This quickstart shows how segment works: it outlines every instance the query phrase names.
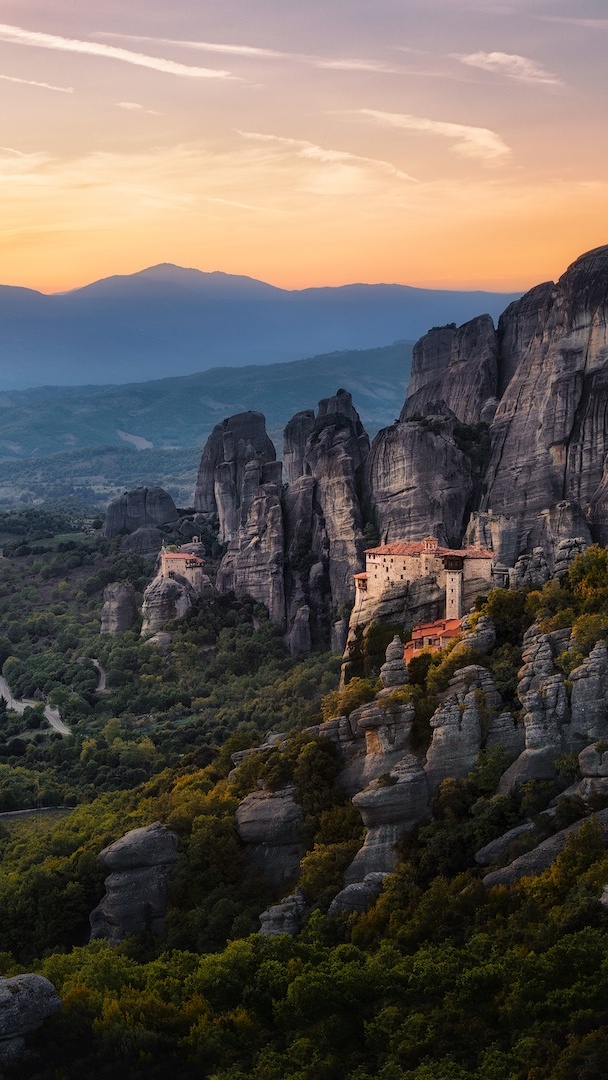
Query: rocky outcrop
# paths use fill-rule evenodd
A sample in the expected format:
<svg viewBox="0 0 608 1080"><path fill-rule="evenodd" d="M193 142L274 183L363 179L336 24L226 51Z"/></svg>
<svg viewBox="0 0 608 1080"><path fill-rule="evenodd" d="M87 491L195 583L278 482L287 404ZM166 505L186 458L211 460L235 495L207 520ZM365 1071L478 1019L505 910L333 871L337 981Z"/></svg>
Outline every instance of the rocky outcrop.
<svg viewBox="0 0 608 1080"><path fill-rule="evenodd" d="M369 451L369 442L349 393L340 389L334 396L320 401L316 417L308 412L296 414L286 427L284 434L284 454L291 486L284 496L287 612L288 625L292 624L298 611L304 606L309 607L312 639L314 645L315 630L332 609L352 601L354 594L353 574L362 569L364 545L363 522L360 504L360 471Z"/></svg>
<svg viewBox="0 0 608 1080"><path fill-rule="evenodd" d="M361 881L352 883L339 892L330 905L327 915L331 918L344 914L362 913L368 910L380 895L386 875L385 873L370 873Z"/></svg>
<svg viewBox="0 0 608 1080"><path fill-rule="evenodd" d="M245 473L248 465L254 462L260 467L267 463L276 461L276 451L266 432L264 415L250 411L228 417L215 427L205 446L201 460L195 490L194 504L196 511L209 519L217 516L219 520L219 537L221 544L230 541L237 535L242 516L241 508L252 481L251 473L246 479Z"/></svg>
<svg viewBox="0 0 608 1080"><path fill-rule="evenodd" d="M430 817L430 805L429 788L427 777L418 759L412 755L405 755L389 774L379 778L353 797L353 803L359 811L367 831L363 845L344 874L345 885L364 880L370 874L390 872L396 864L397 858L396 844L406 833L412 831L418 823Z"/></svg>
<svg viewBox="0 0 608 1080"><path fill-rule="evenodd" d="M110 872L105 881L106 895L90 915L91 939L106 938L113 945L119 944L123 939L134 934L148 933L162 935L172 869L177 859L178 836L160 823L131 830L100 853L99 858L103 866Z"/></svg>
<svg viewBox="0 0 608 1080"><path fill-rule="evenodd" d="M142 637L152 635L163 628L170 621L181 618L190 610L194 601L198 597L198 592L186 578L176 573L171 577L164 577L160 574L153 578L144 591L142 607Z"/></svg>
<svg viewBox="0 0 608 1080"><path fill-rule="evenodd" d="M509 584L511 588L519 588L525 586L542 587L549 579L551 575L543 547L538 546L530 553L526 553L519 556L512 571L509 575Z"/></svg>
<svg viewBox="0 0 608 1080"><path fill-rule="evenodd" d="M492 651L496 642L496 628L493 620L490 616L482 615L477 618L473 625L470 617L466 616L461 621L463 633L461 645L486 655Z"/></svg>
<svg viewBox="0 0 608 1080"><path fill-rule="evenodd" d="M165 490L159 487L140 487L124 494L109 504L104 525L104 537L112 538L124 530L130 534L141 528L148 526L160 526L170 522L177 521L178 513L172 498Z"/></svg>
<svg viewBox="0 0 608 1080"><path fill-rule="evenodd" d="M501 836L491 841L476 852L474 856L477 865L486 867L501 862L515 843L521 842L523 838L529 837L537 831L537 825L533 822L524 822Z"/></svg>
<svg viewBox="0 0 608 1080"><path fill-rule="evenodd" d="M118 634L130 629L138 619L138 611L134 589L131 584L124 582L116 582L105 587L103 598L103 605L101 615L100 633L106 635Z"/></svg>
<svg viewBox="0 0 608 1080"><path fill-rule="evenodd" d="M307 441L313 430L315 423L315 414L313 410L305 410L295 414L284 429L284 444L283 459L287 482L291 485L306 473L305 457Z"/></svg>
<svg viewBox="0 0 608 1080"><path fill-rule="evenodd" d="M162 534L156 526L152 525L147 525L140 527L123 539L121 545L121 550L127 553L134 554L144 558L156 556L160 552L162 545Z"/></svg>
<svg viewBox="0 0 608 1080"><path fill-rule="evenodd" d="M435 535L443 546L458 547L467 525L468 507L479 479L479 465L465 443L457 439L457 416L442 402L425 404L425 413L401 420L378 434L374 440L364 471L364 512L366 517L375 523L382 543L398 540L418 540L429 534Z"/></svg>
<svg viewBox="0 0 608 1080"><path fill-rule="evenodd" d="M8 978L0 978L0 1066L18 1061L22 1057L26 1047L25 1038L29 1033L38 1029L47 1018L61 1009L61 1001L54 986L49 980L38 974L24 974Z"/></svg>
<svg viewBox="0 0 608 1080"><path fill-rule="evenodd" d="M493 450L486 477L487 489L480 508L509 514L517 520L519 551L526 551L543 542L542 514L563 500L579 509L581 518L590 506L590 520L599 537L607 522L602 495L603 467L608 449L608 431L604 422L608 376L606 361L608 354L608 246L587 253L572 264L555 286L541 286L507 308L499 323L503 392L492 426ZM513 491L525 492L525 498L514 504ZM569 527L568 536L582 535L580 530Z"/></svg>
<svg viewBox="0 0 608 1080"><path fill-rule="evenodd" d="M272 620L283 628L285 621L284 552L285 541L281 497L280 462L264 465L252 460L243 469L239 526L233 537L223 558L216 579L216 586L220 592L233 590L237 596L249 595L266 606Z"/></svg>
<svg viewBox="0 0 608 1080"><path fill-rule="evenodd" d="M267 937L285 934L295 936L300 928L300 921L307 907L304 895L300 889L296 888L294 892L281 900L278 904L271 907L262 913L259 918L261 926L259 933Z"/></svg>
<svg viewBox="0 0 608 1080"><path fill-rule="evenodd" d="M571 635L569 630L557 631L544 636L535 624L524 634L523 665L518 674L518 695L524 715L525 749L503 776L499 785L499 793L505 793L529 780L553 779L556 774L555 759L562 752L581 748L581 744L576 746L578 736L572 732L570 707L564 677L556 668L554 658L569 648Z"/></svg>
<svg viewBox="0 0 608 1080"><path fill-rule="evenodd" d="M304 852L300 833L304 817L302 807L294 799L295 788L290 787L279 791L256 791L247 796L239 805L236 811L236 820L239 837L244 845L248 859L272 888L278 888L298 875L300 860Z"/></svg>
<svg viewBox="0 0 608 1080"><path fill-rule="evenodd" d="M513 758L520 752L523 742L523 731L510 714L503 710L502 698L496 689L489 671L478 665L470 665L456 671L443 695L443 702L431 718L432 738L427 754L425 768L431 794L436 795L443 780L449 777L462 778L467 776L475 766L480 750L485 747L501 744Z"/></svg>
<svg viewBox="0 0 608 1080"><path fill-rule="evenodd" d="M432 330L414 346L408 396L400 417L403 420L425 412L429 402L443 401L460 421L467 424L491 421L497 406L499 340L490 315L481 315L458 328L445 327Z"/></svg>
<svg viewBox="0 0 608 1080"><path fill-rule="evenodd" d="M564 849L569 837L577 835L586 822L592 822L598 825L602 832L605 842L608 841L608 810L603 810L598 813L575 823L545 840L532 850L520 856L507 866L485 875L482 883L488 888L500 885L509 885L523 877L540 874L551 866Z"/></svg>
<svg viewBox="0 0 608 1080"><path fill-rule="evenodd" d="M571 741L574 745L576 739L580 739L582 745L596 740L608 738L608 652L605 642L599 640L582 664L570 673L570 680L572 684L571 699L571 726L572 730Z"/></svg>

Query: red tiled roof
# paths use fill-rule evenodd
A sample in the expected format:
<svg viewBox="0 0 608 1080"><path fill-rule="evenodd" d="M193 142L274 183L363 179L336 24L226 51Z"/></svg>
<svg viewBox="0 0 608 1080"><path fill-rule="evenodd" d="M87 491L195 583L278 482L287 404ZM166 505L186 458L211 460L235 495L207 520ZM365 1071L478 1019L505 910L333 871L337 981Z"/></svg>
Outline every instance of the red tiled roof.
<svg viewBox="0 0 608 1080"><path fill-rule="evenodd" d="M164 559L175 559L199 562L202 566L204 564L204 560L200 558L200 557L188 552L172 552L162 551L161 554Z"/></svg>
<svg viewBox="0 0 608 1080"><path fill-rule="evenodd" d="M422 624L414 628L412 632L412 639L417 636L428 636L429 632L433 632L440 636L447 633L451 633L455 631L459 633L461 630L461 619L445 619L443 620L437 620L428 624Z"/></svg>
<svg viewBox="0 0 608 1080"><path fill-rule="evenodd" d="M397 541L366 550L365 554L371 554L401 556L419 556L426 552L424 541L405 542L401 541ZM451 549L439 546L428 551L428 553L437 556L451 555L466 558L494 559L494 554L491 550L480 547L470 547L463 549Z"/></svg>

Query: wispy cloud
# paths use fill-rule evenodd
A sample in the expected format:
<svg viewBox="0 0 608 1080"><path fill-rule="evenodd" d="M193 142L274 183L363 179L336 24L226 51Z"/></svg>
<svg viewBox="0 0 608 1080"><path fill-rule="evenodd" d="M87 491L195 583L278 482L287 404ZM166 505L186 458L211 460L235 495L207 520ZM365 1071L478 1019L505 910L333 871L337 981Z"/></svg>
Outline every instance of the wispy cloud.
<svg viewBox="0 0 608 1080"><path fill-rule="evenodd" d="M287 60L307 64L319 68L351 71L365 71L379 73L403 74L402 69L378 60L362 58L334 58L308 54L274 50L274 49L246 45L179 39L150 37L141 35L126 35L109 32L99 32L96 36L131 41L146 42L156 45L165 45L234 56L246 59L260 59Z"/></svg>
<svg viewBox="0 0 608 1080"><path fill-rule="evenodd" d="M250 140L281 145L295 152L296 156L303 159L332 165L341 164L349 164L368 165L380 169L401 180L416 183L416 178L403 172L387 161L353 154L349 152L325 148L310 142L282 136L252 132L238 131L241 136Z"/></svg>
<svg viewBox="0 0 608 1080"><path fill-rule="evenodd" d="M74 87L68 87L58 86L44 82L35 81L7 75L0 74L0 80L6 81L19 84L27 85L64 93L74 93Z"/></svg>
<svg viewBox="0 0 608 1080"><path fill-rule="evenodd" d="M608 29L608 19L604 18L569 17L563 16L538 15L537 18L544 21L559 23L578 26L585 28L596 29Z"/></svg>
<svg viewBox="0 0 608 1080"><path fill-rule="evenodd" d="M146 114L158 116L162 114L158 111L149 109L141 104L133 102L123 102L117 102L117 106L128 111L145 113Z"/></svg>
<svg viewBox="0 0 608 1080"><path fill-rule="evenodd" d="M511 154L510 148L496 132L486 128L458 124L405 114L390 113L371 109L355 110L355 114L387 127L423 132L454 140L454 151L464 156L496 164L504 163Z"/></svg>
<svg viewBox="0 0 608 1080"><path fill-rule="evenodd" d="M96 42L90 42L44 33L36 32L5 24L0 24L0 41L27 46L88 55L117 60L160 72L188 78L232 78L231 73L227 71L186 65L178 62Z"/></svg>
<svg viewBox="0 0 608 1080"><path fill-rule="evenodd" d="M526 57L516 54L509 54L501 52L480 52L470 54L450 54L456 59L468 66L499 74L518 81L537 84L561 85L561 80L555 75L547 71L534 61Z"/></svg>

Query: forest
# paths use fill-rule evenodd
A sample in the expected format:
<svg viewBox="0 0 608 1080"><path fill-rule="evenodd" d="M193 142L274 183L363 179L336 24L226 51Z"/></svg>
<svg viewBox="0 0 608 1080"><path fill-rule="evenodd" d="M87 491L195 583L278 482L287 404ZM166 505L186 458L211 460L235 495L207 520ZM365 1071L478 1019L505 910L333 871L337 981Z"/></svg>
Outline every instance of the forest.
<svg viewBox="0 0 608 1080"><path fill-rule="evenodd" d="M577 776L577 758L564 754L554 781L528 781L513 795L495 793L506 762L500 747L483 751L467 780L445 779L433 806L433 818L401 841L400 863L366 913L330 918L327 909L364 834L360 816L335 783L338 767L333 743L315 734L320 720L347 714L374 695L389 627L377 628L359 657L359 672L343 690L338 689L339 657L325 652L294 661L260 605L228 595L205 600L171 628L171 643L163 656L133 631L111 637L98 634L103 586L126 579L140 592L153 567L102 537L98 520L30 512L0 516L4 556L0 562L0 658L13 695L39 702L20 715L4 707L0 718L0 811L32 808L29 818L0 818L0 975L40 971L58 988L64 1007L28 1039L30 1057L5 1069L7 1080L69 1080L76 1076L181 1077L220 1080L482 1080L595 1078L605 1076L608 1047L608 913L599 901L608 877L608 858L600 828L591 819L544 874L487 890L473 856L478 847L526 819L536 820L553 799L553 831L582 817L580 800L561 795ZM535 621L546 631L572 626L575 647L557 659L565 676L608 634L608 551L594 546L573 563L567 575L540 588L494 590L477 603L477 615L490 614L498 631L493 653L483 658L458 643L411 661L409 686L397 691L415 704L417 743L422 754L430 739L430 718L455 669L483 661L511 712L520 715L515 691L524 632ZM131 937L114 949L101 940L88 943L88 916L105 890L98 852L126 831L157 820L180 836L164 938ZM260 936L258 915L279 897L247 865L233 816L240 799L260 786L273 791L292 783L304 816L305 853L299 884L308 906L300 935ZM58 706L72 734L52 732L41 714L46 700ZM235 769L231 754L260 745L268 730L285 733L279 745L244 757ZM99 694L94 658L107 672L108 692Z"/></svg>

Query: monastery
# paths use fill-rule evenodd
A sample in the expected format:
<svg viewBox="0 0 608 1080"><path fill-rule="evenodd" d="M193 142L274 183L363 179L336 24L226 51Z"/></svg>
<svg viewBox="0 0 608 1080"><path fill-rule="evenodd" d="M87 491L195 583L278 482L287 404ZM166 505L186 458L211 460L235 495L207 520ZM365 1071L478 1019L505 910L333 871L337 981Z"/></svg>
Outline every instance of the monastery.
<svg viewBox="0 0 608 1080"><path fill-rule="evenodd" d="M366 571L355 575L355 608L367 599L375 600L395 588L403 589L416 580L432 576L446 592L445 620L459 620L477 596L493 586L492 573L493 551L475 546L462 549L452 549L441 547L436 537L428 536L420 541L408 542L398 541L372 548L365 551Z"/></svg>
<svg viewBox="0 0 608 1080"><path fill-rule="evenodd" d="M168 578L178 575L186 579L197 589L201 586L203 577L207 577L204 573L204 560L190 551L185 550L175 551L170 551L163 547L161 551L161 562L160 573L163 578Z"/></svg>

